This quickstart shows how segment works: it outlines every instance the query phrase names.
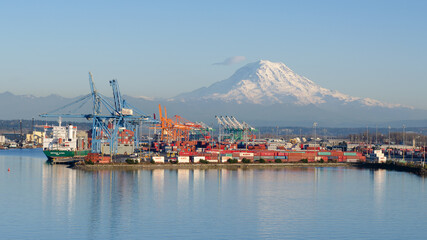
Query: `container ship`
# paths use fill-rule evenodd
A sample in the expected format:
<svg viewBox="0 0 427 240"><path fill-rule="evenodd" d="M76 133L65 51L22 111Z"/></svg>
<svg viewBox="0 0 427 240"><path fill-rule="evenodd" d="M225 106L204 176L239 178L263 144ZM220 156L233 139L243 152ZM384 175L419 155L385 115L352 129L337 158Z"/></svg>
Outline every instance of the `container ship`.
<svg viewBox="0 0 427 240"><path fill-rule="evenodd" d="M70 125L65 126L61 126L61 120L58 121L58 126L44 126L43 151L44 153L50 161L54 161L58 159L71 158L80 156L82 157L86 156L90 152L89 148L88 137L88 133L84 131L78 131L76 126Z"/></svg>

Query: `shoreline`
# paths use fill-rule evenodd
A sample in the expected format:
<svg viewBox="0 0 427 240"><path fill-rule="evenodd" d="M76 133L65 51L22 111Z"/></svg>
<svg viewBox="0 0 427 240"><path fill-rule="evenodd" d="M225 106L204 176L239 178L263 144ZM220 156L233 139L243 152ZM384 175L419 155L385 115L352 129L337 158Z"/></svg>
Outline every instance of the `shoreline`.
<svg viewBox="0 0 427 240"><path fill-rule="evenodd" d="M426 177L427 175L427 169L422 167L422 166L411 163L388 162L387 162L385 163L366 163L355 165L356 167L366 169L375 169L373 170L380 169L389 170L394 171L411 173L422 177Z"/></svg>
<svg viewBox="0 0 427 240"><path fill-rule="evenodd" d="M224 163L194 164L154 164L148 163L138 164L116 163L111 164L81 165L75 165L70 167L78 170L90 171L105 170L130 170L149 169L147 170L156 169L276 169L280 168L301 167L353 167L357 166L353 163L251 163L247 164L241 163Z"/></svg>
<svg viewBox="0 0 427 240"><path fill-rule="evenodd" d="M350 163L347 162L343 163L251 163L247 164L243 163L229 163L191 164L153 164L149 163L135 164L119 163L103 164L87 165L79 164L71 165L70 168L78 170L87 171L112 170L146 170L165 169L169 170L180 169L199 169L203 170L212 169L226 169L230 170L245 169L272 169L295 168L331 167L344 167L348 168L371 169L375 170L377 169L381 169L411 173L423 177L427 176L427 169L417 166L410 166L401 164L385 163Z"/></svg>

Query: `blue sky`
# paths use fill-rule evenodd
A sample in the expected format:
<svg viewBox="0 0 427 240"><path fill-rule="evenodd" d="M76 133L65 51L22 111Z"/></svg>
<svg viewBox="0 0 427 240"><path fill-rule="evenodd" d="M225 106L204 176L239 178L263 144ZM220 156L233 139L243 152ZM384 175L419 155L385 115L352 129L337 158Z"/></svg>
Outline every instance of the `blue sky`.
<svg viewBox="0 0 427 240"><path fill-rule="evenodd" d="M98 88L106 95L111 93L107 80L118 78L122 93L136 96L171 97L225 79L244 64L261 59L283 62L300 75L305 76L324 87L337 90L354 96L369 97L392 103L400 103L427 109L427 31L427 1L303 1L215 1L0 1L0 61L1 83L0 92L9 91L16 94L32 94L40 97L54 93L69 97L88 93L88 71L92 71ZM228 65L213 65L233 56L244 56L246 60Z"/></svg>

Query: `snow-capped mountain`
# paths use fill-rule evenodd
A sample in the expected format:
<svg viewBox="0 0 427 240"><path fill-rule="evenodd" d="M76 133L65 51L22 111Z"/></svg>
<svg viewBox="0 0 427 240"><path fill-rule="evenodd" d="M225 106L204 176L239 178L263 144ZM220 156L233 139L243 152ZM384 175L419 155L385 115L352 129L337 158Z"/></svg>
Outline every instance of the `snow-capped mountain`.
<svg viewBox="0 0 427 240"><path fill-rule="evenodd" d="M141 111L152 116L158 113L158 104L167 107L170 116L177 114L193 121L202 121L206 123L215 123L215 116L233 116L254 126L311 126L315 120L320 126L337 127L348 127L373 125L384 126L393 125L393 123L406 124L410 121L416 121L422 126L427 126L427 110L414 109L400 105L383 103L374 99L354 97L335 91L324 88L310 80L297 74L282 63L275 63L264 60L249 64L237 70L230 78L216 83L210 86L179 95L171 99L155 99L142 96L135 97L124 95L125 100ZM29 95L15 95L8 92L0 93L0 119L25 119L38 118L39 114L51 111L81 98L65 98L55 95L44 97L37 97ZM91 112L90 105L85 105L87 112Z"/></svg>
<svg viewBox="0 0 427 240"><path fill-rule="evenodd" d="M181 94L174 98L183 102L198 99L213 100L217 100L229 102L259 104L265 105L286 103L291 104L302 105L315 104L313 105L326 104L347 104L351 103L365 106L393 108L398 107L405 107L401 105L383 103L374 99L354 97L335 91L324 88L305 77L299 75L293 71L283 63L276 63L265 60L261 60L253 63L250 63L239 69L228 79L215 83L208 87L204 87L188 93Z"/></svg>

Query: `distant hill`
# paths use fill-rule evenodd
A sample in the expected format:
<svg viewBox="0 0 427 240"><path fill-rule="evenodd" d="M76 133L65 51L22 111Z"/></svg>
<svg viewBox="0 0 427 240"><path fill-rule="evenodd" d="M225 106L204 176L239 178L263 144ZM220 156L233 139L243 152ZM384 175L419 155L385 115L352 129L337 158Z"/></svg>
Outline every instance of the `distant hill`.
<svg viewBox="0 0 427 240"><path fill-rule="evenodd" d="M1 113L0 118L5 120L10 119L26 119L37 118L39 114L40 114L49 110L53 110L70 102L77 98L65 98L58 95L53 94L45 97L36 97L32 95L15 95L9 92L0 93L0 109Z"/></svg>
<svg viewBox="0 0 427 240"><path fill-rule="evenodd" d="M261 60L244 66L236 71L230 78L190 92L179 94L175 98L165 99L156 99L141 97L123 96L129 103L151 116L158 113L158 104L167 106L168 116L179 115L192 121L202 121L208 124L216 124L215 115L231 115L254 126L312 126L314 122L318 122L319 126L330 127L363 127L376 125L398 127L403 125L421 127L427 126L427 111L402 105L385 103L374 99L350 96L337 91L324 88L312 81L294 72L284 64ZM52 95L45 97L37 97L30 95L15 95L9 92L0 93L0 119L30 119L34 116L37 120L39 114L48 112L81 98L66 98L56 95ZM79 110L85 113L91 113L90 101ZM122 89L122 93L126 93L126 89Z"/></svg>
<svg viewBox="0 0 427 240"><path fill-rule="evenodd" d="M44 131L44 127L46 124L49 125L56 125L58 124L57 120L35 120L34 122L34 126L32 120L28 119L15 119L13 120L0 120L0 134L9 133L13 133L20 134L21 123L22 124L22 128L23 134L30 133L33 129L37 131ZM78 130L87 130L91 129L91 123L89 122L82 122L68 121L66 120L62 122L63 126L68 124L72 124L76 126L77 126Z"/></svg>

